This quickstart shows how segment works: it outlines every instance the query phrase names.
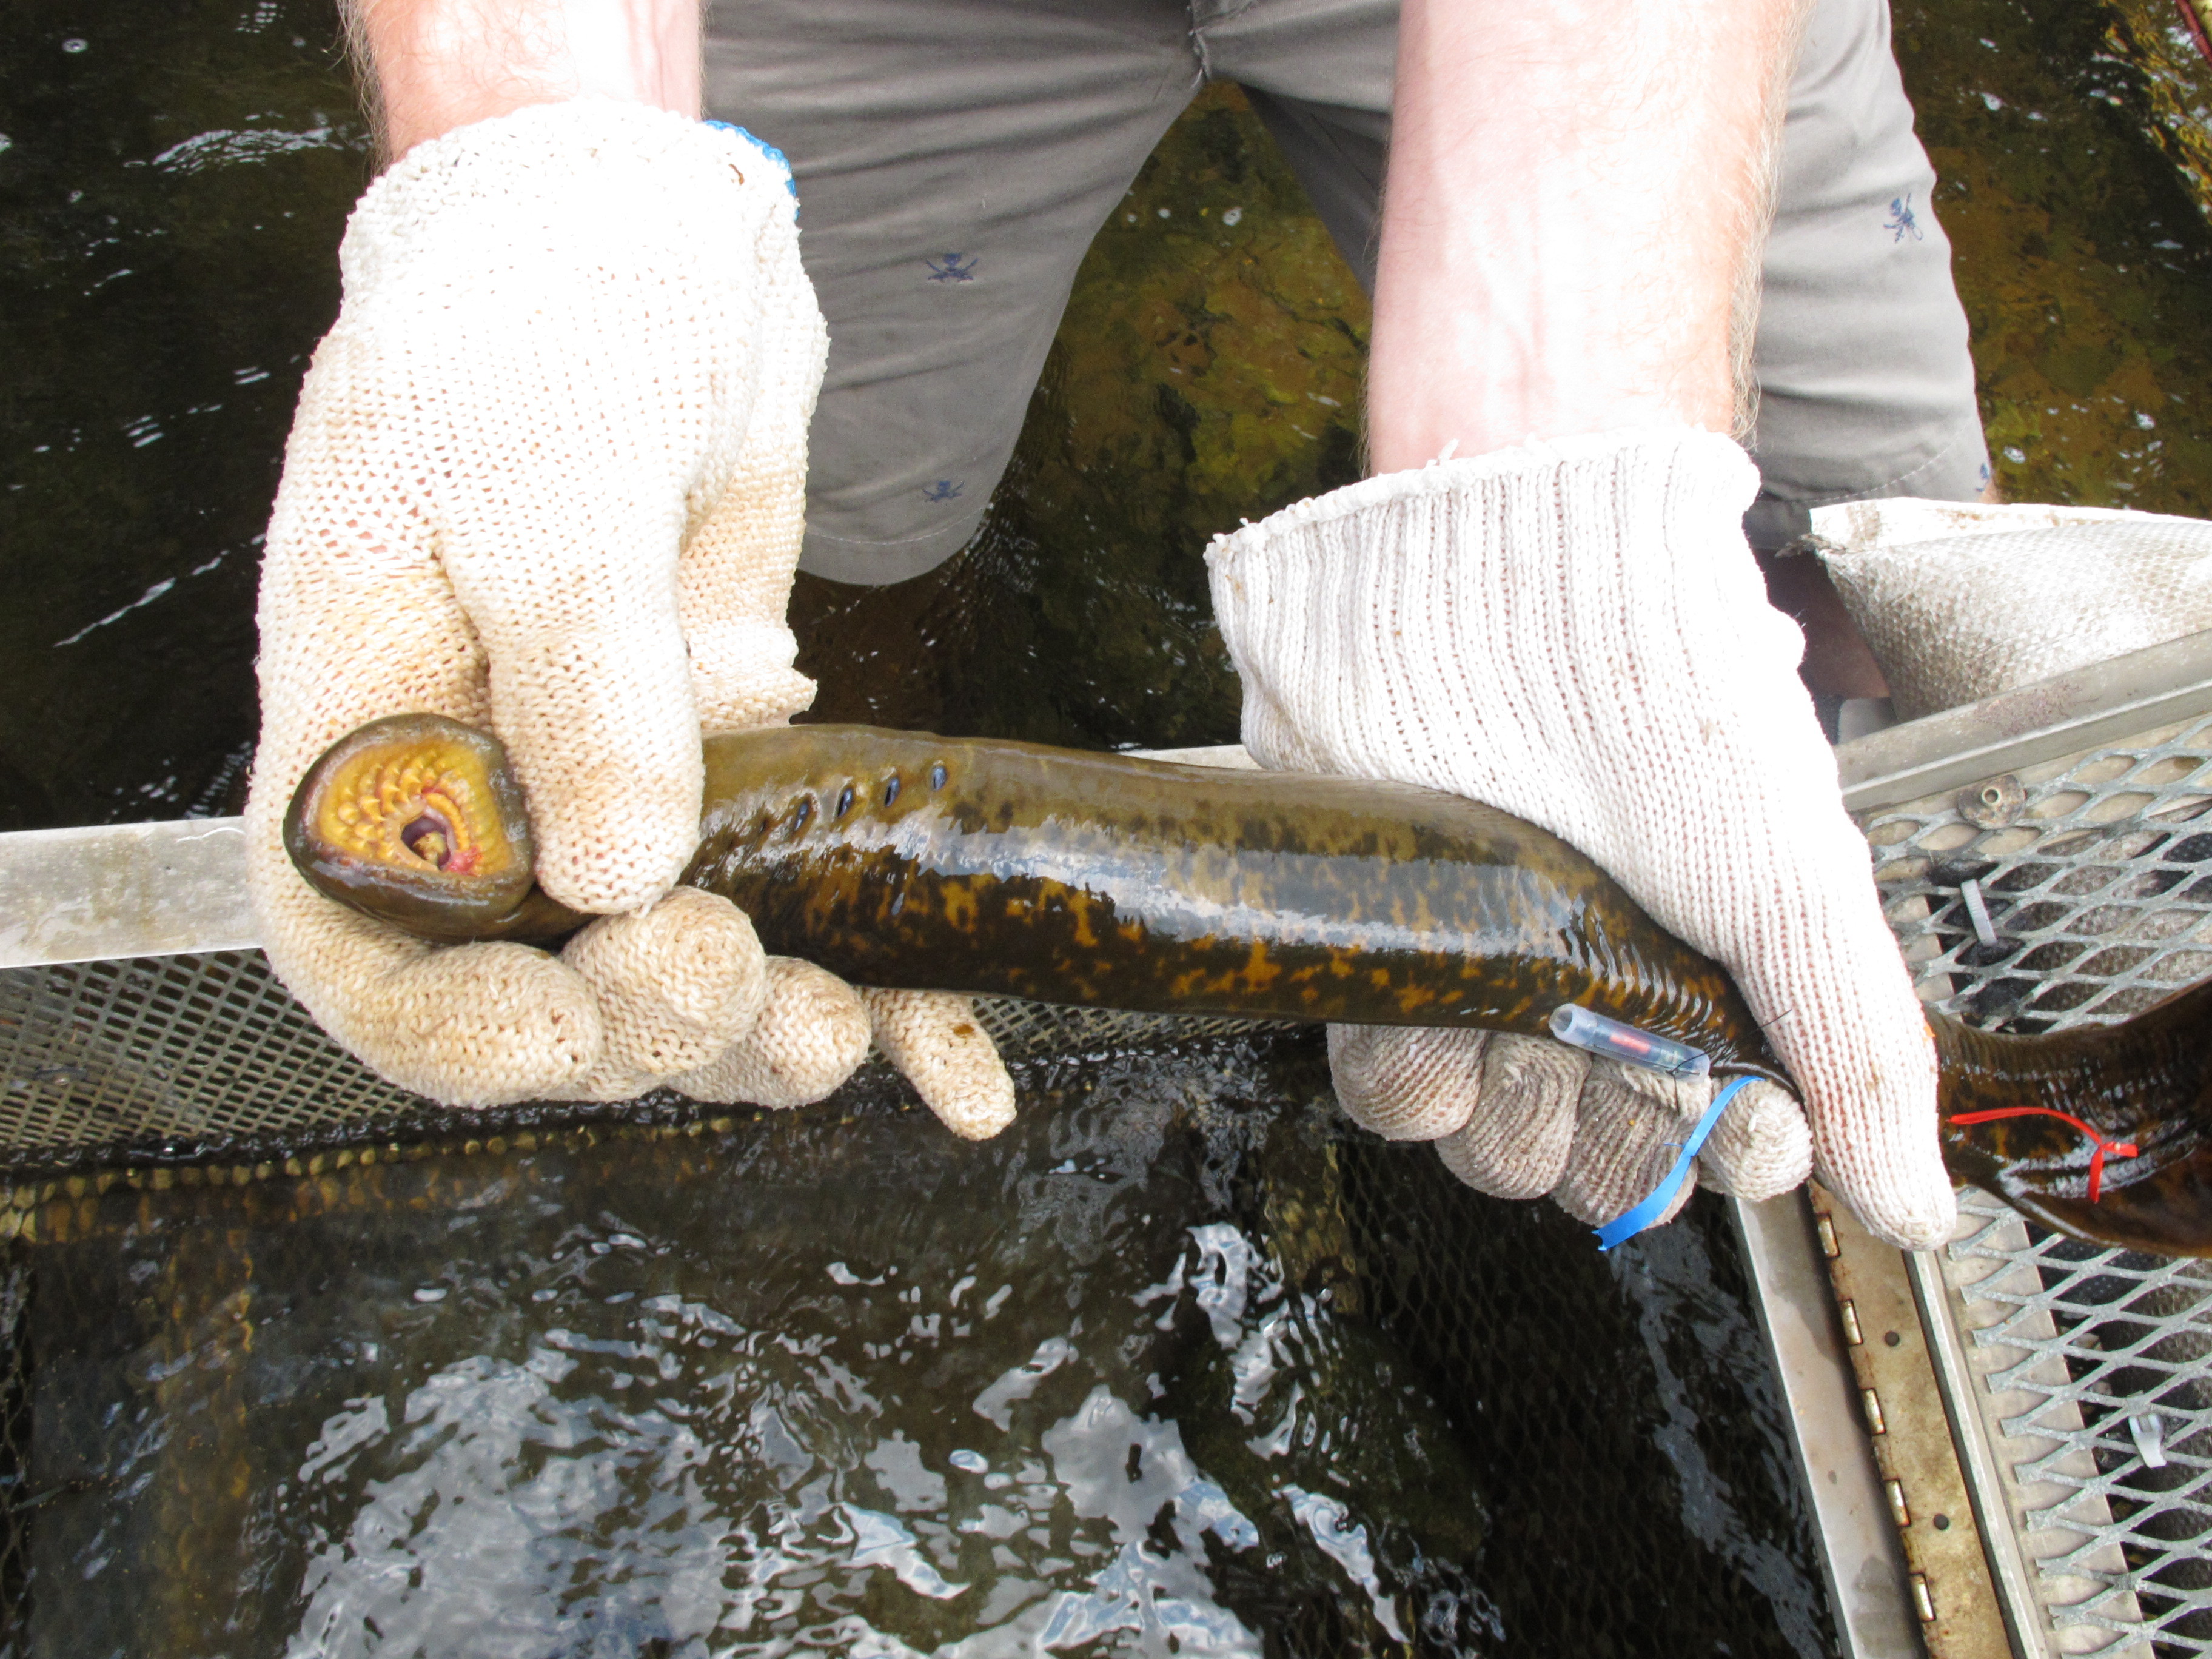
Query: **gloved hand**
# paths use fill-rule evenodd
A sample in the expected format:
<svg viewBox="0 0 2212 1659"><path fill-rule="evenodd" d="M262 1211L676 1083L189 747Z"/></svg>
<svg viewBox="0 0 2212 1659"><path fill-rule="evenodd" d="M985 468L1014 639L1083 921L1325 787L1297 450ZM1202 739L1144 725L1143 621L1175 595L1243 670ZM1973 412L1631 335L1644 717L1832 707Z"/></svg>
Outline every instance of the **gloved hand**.
<svg viewBox="0 0 2212 1659"><path fill-rule="evenodd" d="M1869 880L1866 848L1841 808L1832 759L1794 672L1802 640L1768 605L1739 525L1758 482L1747 457L1725 437L1676 428L1613 434L1527 447L1367 480L1218 539L1209 553L1216 611L1244 686L1243 738L1264 763L1444 787L1531 819L1591 855L1666 928L1727 967L1803 1094L1812 1151L1824 1178L1878 1235L1923 1248L1948 1235L1955 1207L1937 1145L1933 1045ZM1495 1190L1554 1193L1588 1218L1607 1218L1650 1190L1703 1100L1610 1066L1567 1094L1577 1059L1493 1038L1482 1064L1472 1039L1338 1033L1339 1088L1387 1133L1440 1135L1452 1166ZM1791 1115L1779 1091L1750 1089L1727 1109L1705 1173L1753 1194L1794 1182Z"/></svg>
<svg viewBox="0 0 2212 1659"><path fill-rule="evenodd" d="M487 1104L544 1097L624 1098L672 1079L702 1099L749 1099L740 1072L781 1105L828 1093L865 1057L872 1021L860 995L818 970L764 961L749 922L723 899L671 887L696 844L702 800L701 733L781 721L811 701L783 617L801 534L806 430L823 369L825 331L798 256L794 203L782 160L738 133L625 102L580 100L526 109L419 144L363 195L340 252L345 301L307 377L266 545L260 605L263 732L247 812L250 887L271 964L325 1027L383 1076L444 1103ZM497 732L527 794L545 890L574 908L610 913L554 956L509 943L436 949L320 897L290 867L278 830L296 781L328 743L367 720L406 710L440 713ZM933 1100L969 1133L1003 1125L1013 1097L1002 1067L981 1062L952 1010L908 994L886 994L896 1042L958 1052L956 1097Z"/></svg>
<svg viewBox="0 0 2212 1659"><path fill-rule="evenodd" d="M1722 1083L1675 1079L1588 1054L1553 1040L1467 1030L1338 1025L1328 1034L1332 1068L1340 1102L1355 1121L1387 1139L1431 1140L1452 1173L1486 1194L1514 1200L1549 1196L1570 1214L1595 1225L1611 1221L1656 1188ZM1759 1079L1734 1097L1693 1163L1698 1183L1756 1202L1801 1184L1811 1170L1812 1148L1804 1112L1788 1092ZM1686 1181L1659 1218L1670 1219L1687 1200L1692 1185Z"/></svg>

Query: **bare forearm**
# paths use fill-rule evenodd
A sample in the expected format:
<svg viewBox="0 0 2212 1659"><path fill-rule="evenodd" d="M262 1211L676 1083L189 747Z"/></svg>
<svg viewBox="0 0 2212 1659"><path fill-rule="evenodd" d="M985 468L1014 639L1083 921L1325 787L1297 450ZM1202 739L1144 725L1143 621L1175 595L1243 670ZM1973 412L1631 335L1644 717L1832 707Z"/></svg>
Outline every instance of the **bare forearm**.
<svg viewBox="0 0 2212 1659"><path fill-rule="evenodd" d="M428 137L528 106L589 95L634 100L696 118L701 110L700 0L347 0L345 9L357 57L378 100L380 131L385 153L395 158Z"/></svg>
<svg viewBox="0 0 2212 1659"><path fill-rule="evenodd" d="M1538 437L1666 423L1729 429L1735 419L1783 104L1801 23L1802 0L1405 0L1370 375L1370 445L1377 472L1418 465L1454 444L1468 455Z"/></svg>

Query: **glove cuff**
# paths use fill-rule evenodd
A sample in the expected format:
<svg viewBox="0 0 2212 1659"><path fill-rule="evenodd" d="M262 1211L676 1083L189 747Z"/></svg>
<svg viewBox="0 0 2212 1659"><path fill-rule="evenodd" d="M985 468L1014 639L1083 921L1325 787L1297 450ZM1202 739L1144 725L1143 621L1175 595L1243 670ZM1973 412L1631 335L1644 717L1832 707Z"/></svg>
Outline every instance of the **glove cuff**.
<svg viewBox="0 0 2212 1659"><path fill-rule="evenodd" d="M1379 520L1460 501L1490 522L1496 542L1517 531L1516 542L1565 544L1589 538L1618 540L1622 521L1662 502L1668 525L1698 533L1721 523L1735 528L1757 494L1759 475L1740 446L1726 436L1697 428L1631 428L1564 439L1535 441L1466 459L1438 459L1418 469L1380 475L1294 504L1259 522L1215 538L1206 556L1218 586L1250 556L1278 552L1291 537L1312 538L1317 555L1331 542L1368 528L1349 520Z"/></svg>
<svg viewBox="0 0 2212 1659"><path fill-rule="evenodd" d="M1740 521L1757 488L1757 471L1732 440L1703 430L1662 428L1545 441L1369 479L1299 504L1215 540L1207 554L1216 615L1245 690L1244 741L1269 765L1383 776L1502 801L1452 769L1469 735L1454 714L1465 698L1459 665L1490 661L1535 696L1603 717L1607 702L1638 681L1692 683L1717 654L1740 659L1747 647L1768 672L1793 669L1802 644L1793 626L1768 607ZM1540 726L1547 712L1531 708L1518 712Z"/></svg>
<svg viewBox="0 0 2212 1659"><path fill-rule="evenodd" d="M459 128L417 145L371 183L354 209L340 251L341 270L349 300L379 286L412 253L444 246L451 238L568 241L579 222L599 219L614 202L641 216L659 202L694 217L703 206L718 215L735 205L746 223L779 216L795 224L798 206L789 165L783 155L728 124L702 122L636 102L602 98L581 98L529 106Z"/></svg>

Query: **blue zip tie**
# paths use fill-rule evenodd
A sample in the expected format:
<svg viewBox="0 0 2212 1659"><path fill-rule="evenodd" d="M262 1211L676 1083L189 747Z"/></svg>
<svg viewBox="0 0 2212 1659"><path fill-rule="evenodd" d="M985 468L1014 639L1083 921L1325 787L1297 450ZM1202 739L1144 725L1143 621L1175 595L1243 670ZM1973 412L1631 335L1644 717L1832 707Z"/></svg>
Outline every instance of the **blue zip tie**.
<svg viewBox="0 0 2212 1659"><path fill-rule="evenodd" d="M781 149L761 140L744 128L735 124L710 118L704 121L704 125L733 133L754 146L782 169L787 190L795 201L798 194L793 171L787 158Z"/></svg>
<svg viewBox="0 0 2212 1659"><path fill-rule="evenodd" d="M1747 1075L1729 1082L1714 1098L1682 1146L1672 1167L1651 1194L1629 1211L1595 1231L1601 1251L1609 1251L1641 1231L1657 1224L1685 1182L1689 1167L1732 1098L1753 1079Z"/></svg>

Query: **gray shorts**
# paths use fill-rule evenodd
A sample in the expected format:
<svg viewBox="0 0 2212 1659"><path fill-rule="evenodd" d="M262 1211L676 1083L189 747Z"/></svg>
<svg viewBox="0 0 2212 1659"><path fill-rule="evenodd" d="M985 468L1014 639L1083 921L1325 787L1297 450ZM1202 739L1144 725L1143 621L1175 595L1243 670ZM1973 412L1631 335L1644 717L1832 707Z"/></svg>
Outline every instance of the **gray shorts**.
<svg viewBox="0 0 2212 1659"><path fill-rule="evenodd" d="M802 204L802 252L830 327L830 367L813 428L805 569L839 582L885 584L928 571L969 541L1008 461L1077 270L1090 242L1171 122L1209 79L1237 82L1281 147L1345 257L1371 289L1375 224L1389 127L1397 0L714 0L706 43L708 109L782 149L793 163ZM1768 246L1754 364L1763 395L1753 447L1765 486L1747 522L1755 544L1771 549L1802 532L1813 505L1893 495L1970 499L1989 479L1963 314L1950 281L1948 244L1929 206L1934 180L1892 57L1887 0L1820 0L1791 89L1777 222Z"/></svg>

